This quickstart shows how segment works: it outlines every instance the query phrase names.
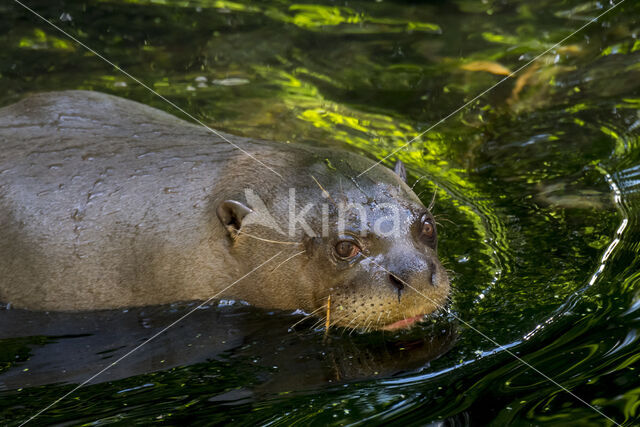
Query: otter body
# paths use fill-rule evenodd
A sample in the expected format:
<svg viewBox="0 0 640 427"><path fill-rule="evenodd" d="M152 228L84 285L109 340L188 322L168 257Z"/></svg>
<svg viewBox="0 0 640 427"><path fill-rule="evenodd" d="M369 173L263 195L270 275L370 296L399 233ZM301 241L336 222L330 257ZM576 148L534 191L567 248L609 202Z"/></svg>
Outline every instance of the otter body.
<svg viewBox="0 0 640 427"><path fill-rule="evenodd" d="M358 183L352 178L373 163L368 159L349 153L224 135L227 141L206 129L135 102L95 92L69 91L34 95L0 111L0 301L31 310L86 310L162 304L177 301L208 299L280 251L284 254L220 295L235 297L263 307L313 311L324 305L329 294L345 310L365 299L385 311L356 314L362 319L334 316L337 325L365 326L365 316L373 328L435 310L444 303L450 285L435 253L435 245L416 244L414 225L425 209L405 183L386 167L375 168ZM332 213L338 199L377 210L371 200L399 203L407 236L356 243L363 258L345 263L332 252L339 237L336 231L324 235L305 232L304 227L286 235L290 213L291 188L298 193L297 207L323 200L308 210L310 227L321 227L320 213L328 203ZM246 194L255 194L270 212L270 222L255 220L259 210ZM412 300L409 284L424 281L419 287L430 296L431 302ZM370 223L346 224L351 236ZM387 266L379 268L370 263L374 260ZM250 157L228 142L255 156Z"/></svg>
<svg viewBox="0 0 640 427"><path fill-rule="evenodd" d="M44 310L77 310L154 304L180 300L208 298L211 294L211 277L217 275L222 282L233 277L236 267L221 249L214 222L206 220L208 200L224 161L236 154L231 146L202 129L142 105L105 95L86 92L35 95L0 112L0 299L17 307ZM213 261L227 266L215 271L209 266ZM203 260L202 251L210 252L210 258Z"/></svg>

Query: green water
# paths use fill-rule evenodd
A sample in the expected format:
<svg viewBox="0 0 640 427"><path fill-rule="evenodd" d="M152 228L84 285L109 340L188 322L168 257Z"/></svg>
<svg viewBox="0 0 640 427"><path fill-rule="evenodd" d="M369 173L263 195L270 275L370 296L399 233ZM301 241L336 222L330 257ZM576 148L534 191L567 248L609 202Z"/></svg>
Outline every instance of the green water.
<svg viewBox="0 0 640 427"><path fill-rule="evenodd" d="M357 376L354 381L289 385L283 379L309 368L294 357L278 368L259 347L280 346L337 354L344 359L363 354L370 337L335 332L334 341L323 347L321 330L293 334L275 325L295 323L288 314L234 313L271 326L215 359L209 357L152 373L141 373L83 387L34 420L34 424L184 423L315 424L401 423L418 426L446 419L446 425L613 425L598 410L619 424L632 425L640 421L640 261L640 3L628 0L624 3L430 131L396 155L408 165L409 182L427 205L436 191L435 213L440 223L440 257L453 273L454 301L450 318L457 317L458 338L445 355L431 362ZM614 3L578 1L409 1L292 3L283 1L233 2L223 0L54 2L28 1L29 6L204 122L231 133L267 139L344 147L378 160L398 148L610 7ZM172 107L10 0L0 1L0 105L6 105L31 92L77 88L106 91L178 114ZM45 352L63 340L73 353L71 331L10 334L10 309L0 317L0 373L21 370L34 351ZM61 383L0 389L0 424L18 424L74 387ZM551 382L509 353L516 355L556 382ZM97 370L86 360L87 377ZM426 325L413 334L434 333ZM151 350L162 360L161 345Z"/></svg>

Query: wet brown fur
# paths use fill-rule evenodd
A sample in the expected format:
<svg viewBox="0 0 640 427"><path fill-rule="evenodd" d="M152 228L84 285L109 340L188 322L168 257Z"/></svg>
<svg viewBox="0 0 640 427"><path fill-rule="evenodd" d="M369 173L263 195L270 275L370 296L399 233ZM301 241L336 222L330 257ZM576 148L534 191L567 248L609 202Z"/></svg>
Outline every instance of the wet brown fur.
<svg viewBox="0 0 640 427"><path fill-rule="evenodd" d="M386 284L375 285L376 280L386 280L386 273L371 267L369 272L355 273L327 262L327 248L332 243L306 237L298 231L290 247L277 243L293 239L256 224L244 226L232 237L216 215L216 207L226 199L245 201L244 188L254 188L286 231L288 188L295 188L302 201L322 202L324 196L319 186L337 199L367 204L370 199L396 201L412 213L424 208L415 194L386 167L376 167L356 182L350 178L371 165L372 161L348 152L224 136L284 176L279 177L204 128L139 103L95 92L69 91L33 95L0 111L0 301L33 310L86 310L149 305L207 299L284 248L283 254L270 265L235 285L222 296L236 297L267 308L317 310L331 294L331 324L372 329L389 322L435 310L443 304L449 291L448 279L433 250L426 255L435 260L439 282L421 290L430 294L432 302L406 291L401 303ZM415 248L409 240L388 247L395 263ZM309 213L310 224L319 229L319 209ZM417 284L422 277L406 276ZM406 270L420 262L402 264Z"/></svg>

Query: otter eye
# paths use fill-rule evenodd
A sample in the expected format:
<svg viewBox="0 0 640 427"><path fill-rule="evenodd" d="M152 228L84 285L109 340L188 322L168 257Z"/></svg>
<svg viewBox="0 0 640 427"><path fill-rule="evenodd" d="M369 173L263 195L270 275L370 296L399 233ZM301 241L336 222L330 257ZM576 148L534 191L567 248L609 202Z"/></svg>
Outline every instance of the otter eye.
<svg viewBox="0 0 640 427"><path fill-rule="evenodd" d="M421 230L420 228L421 237L425 238L429 240L434 238L435 236L435 227L430 218L426 215L424 215L422 219Z"/></svg>
<svg viewBox="0 0 640 427"><path fill-rule="evenodd" d="M351 258L357 255L361 250L357 245L349 241L339 241L335 246L335 251L338 256L342 258Z"/></svg>
<svg viewBox="0 0 640 427"><path fill-rule="evenodd" d="M429 238L433 237L434 232L435 230L433 226L430 222L426 221L425 221L422 226L422 233L424 236Z"/></svg>

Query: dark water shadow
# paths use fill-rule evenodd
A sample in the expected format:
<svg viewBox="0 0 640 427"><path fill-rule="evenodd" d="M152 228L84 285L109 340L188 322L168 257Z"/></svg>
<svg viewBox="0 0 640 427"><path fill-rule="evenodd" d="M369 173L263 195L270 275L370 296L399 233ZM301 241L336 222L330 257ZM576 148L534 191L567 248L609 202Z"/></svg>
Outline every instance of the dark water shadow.
<svg viewBox="0 0 640 427"><path fill-rule="evenodd" d="M456 338L455 326L443 320L400 334L379 333L361 334L343 330L334 330L326 338L322 331L308 329L313 322L289 329L302 317L284 313L267 313L250 306L207 307L197 310L94 379L89 384L109 382L192 365L220 362L251 365L255 375L246 383L237 385L253 390L247 394L311 390L322 386L369 378L387 377L422 368L451 348ZM80 384L191 310L195 303L134 309L75 313L49 313L20 310L0 310L0 393L52 384ZM244 397L224 394L219 399L235 401Z"/></svg>

